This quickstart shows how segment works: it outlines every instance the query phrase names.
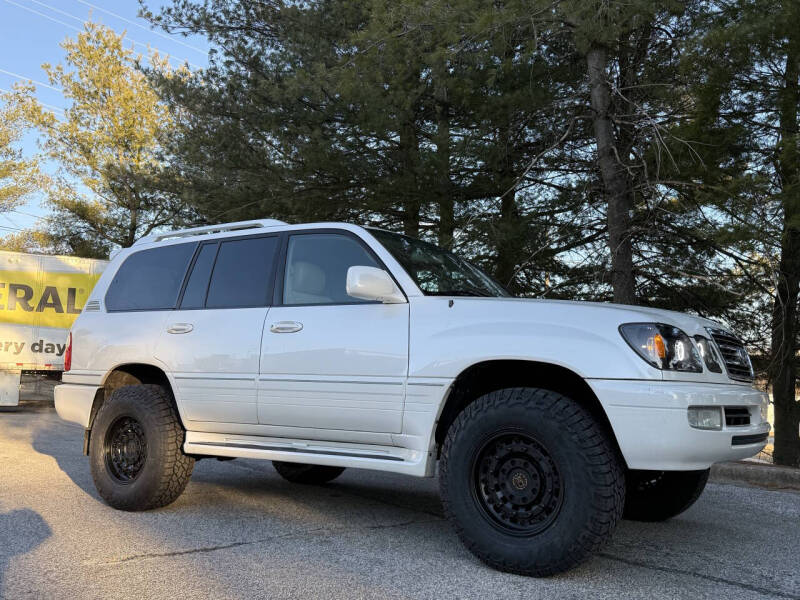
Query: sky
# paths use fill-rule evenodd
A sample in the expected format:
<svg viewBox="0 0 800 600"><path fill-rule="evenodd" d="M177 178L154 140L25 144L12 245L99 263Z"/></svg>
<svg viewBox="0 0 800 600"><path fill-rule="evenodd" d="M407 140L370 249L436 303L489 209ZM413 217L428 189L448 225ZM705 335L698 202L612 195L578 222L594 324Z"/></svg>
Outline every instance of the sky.
<svg viewBox="0 0 800 600"><path fill-rule="evenodd" d="M146 55L149 47L169 56L172 64L176 66L188 60L192 69L207 65L208 44L203 37L185 37L167 34L160 30L154 30L146 20L138 17L139 0L0 0L0 90L8 91L15 82L32 80L36 84L39 101L56 112L66 104L62 94L50 86L41 65L45 63L56 64L62 61L64 54L59 44L67 37L75 37L85 21L90 20L106 25L119 33L126 32L126 46L133 44L136 51ZM47 213L40 197L33 197L29 202L9 213L0 214L0 236L35 226L38 218ZM21 147L26 154L34 154L37 150L35 135L27 135ZM163 5L172 4L167 0L145 0L147 7L154 12Z"/></svg>

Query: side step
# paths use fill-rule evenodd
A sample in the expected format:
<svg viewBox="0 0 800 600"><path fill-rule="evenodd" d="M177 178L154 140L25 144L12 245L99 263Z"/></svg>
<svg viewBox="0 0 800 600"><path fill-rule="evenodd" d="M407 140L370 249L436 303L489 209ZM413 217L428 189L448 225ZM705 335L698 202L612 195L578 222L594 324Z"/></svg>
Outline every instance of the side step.
<svg viewBox="0 0 800 600"><path fill-rule="evenodd" d="M218 434L188 431L183 451L187 454L272 460L354 468L362 468L416 475L423 475L425 470L424 455L420 452L399 447L297 440L226 434Z"/></svg>

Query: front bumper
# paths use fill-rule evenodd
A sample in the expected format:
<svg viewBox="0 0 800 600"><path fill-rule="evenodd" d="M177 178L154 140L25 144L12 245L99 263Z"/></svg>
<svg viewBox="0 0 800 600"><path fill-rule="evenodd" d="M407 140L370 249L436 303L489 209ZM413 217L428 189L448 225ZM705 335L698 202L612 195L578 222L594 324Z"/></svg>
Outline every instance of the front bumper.
<svg viewBox="0 0 800 600"><path fill-rule="evenodd" d="M97 391L99 386L73 384L62 384L55 387L54 392L54 400L56 411L61 419L78 424L88 429L92 408Z"/></svg>
<svg viewBox="0 0 800 600"><path fill-rule="evenodd" d="M605 410L628 468L647 470L695 470L706 469L716 462L742 459L755 455L764 448L771 425L761 420L760 408L766 394L748 386L732 384L715 384L657 381L587 379ZM722 430L714 431L695 429L688 424L688 406L748 407L750 415L750 426L723 426Z"/></svg>

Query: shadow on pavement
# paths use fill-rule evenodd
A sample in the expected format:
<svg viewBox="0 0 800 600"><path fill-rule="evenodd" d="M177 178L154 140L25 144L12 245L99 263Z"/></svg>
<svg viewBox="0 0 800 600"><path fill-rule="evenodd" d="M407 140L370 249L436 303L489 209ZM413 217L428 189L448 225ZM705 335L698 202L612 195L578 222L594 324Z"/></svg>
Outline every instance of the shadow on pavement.
<svg viewBox="0 0 800 600"><path fill-rule="evenodd" d="M3 590L6 571L12 558L26 554L37 547L51 535L51 530L43 518L35 511L28 509L20 509L0 514L0 540L4 540L0 544L0 594Z"/></svg>
<svg viewBox="0 0 800 600"><path fill-rule="evenodd" d="M35 451L53 458L62 472L66 474L76 486L95 499L99 500L92 480L87 457L82 454L83 432L82 428L73 426L57 420L48 423L36 429L32 436L32 446Z"/></svg>

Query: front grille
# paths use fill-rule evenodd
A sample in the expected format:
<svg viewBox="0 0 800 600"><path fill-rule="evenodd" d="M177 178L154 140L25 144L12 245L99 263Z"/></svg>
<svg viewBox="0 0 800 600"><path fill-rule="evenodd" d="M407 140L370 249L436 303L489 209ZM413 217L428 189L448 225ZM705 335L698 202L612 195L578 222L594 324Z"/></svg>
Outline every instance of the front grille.
<svg viewBox="0 0 800 600"><path fill-rule="evenodd" d="M709 332L716 343L724 360L728 375L731 379L750 382L754 380L751 363L744 345L737 338L722 330L709 328Z"/></svg>
<svg viewBox="0 0 800 600"><path fill-rule="evenodd" d="M725 407L725 418L726 426L732 427L750 425L750 413L748 407Z"/></svg>

